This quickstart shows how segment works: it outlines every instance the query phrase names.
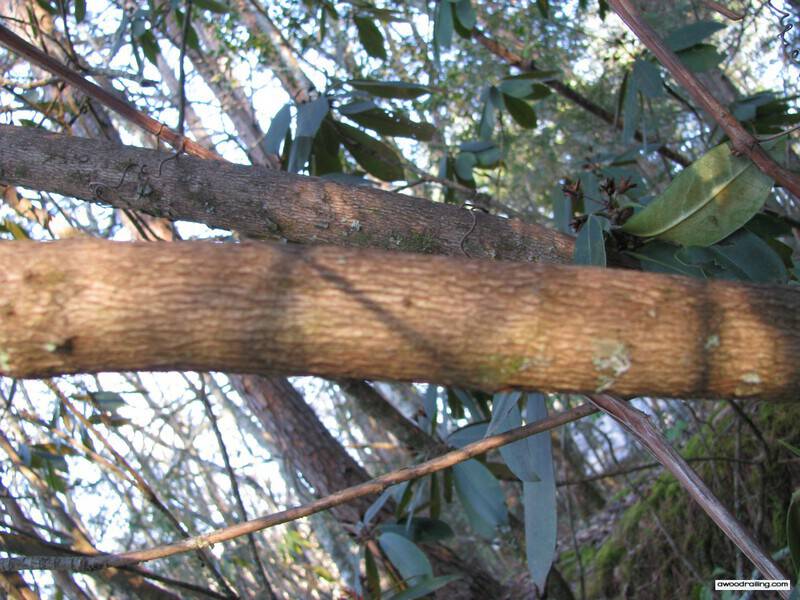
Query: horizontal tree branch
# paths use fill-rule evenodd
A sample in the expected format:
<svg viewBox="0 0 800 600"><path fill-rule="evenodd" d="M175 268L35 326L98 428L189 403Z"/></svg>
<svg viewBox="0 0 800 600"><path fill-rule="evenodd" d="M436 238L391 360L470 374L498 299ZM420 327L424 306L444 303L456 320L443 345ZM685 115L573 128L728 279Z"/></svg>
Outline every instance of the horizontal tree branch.
<svg viewBox="0 0 800 600"><path fill-rule="evenodd" d="M431 254L451 254L530 262L571 263L574 245L573 238L542 226L510 220L402 194L387 192L366 186L348 186L317 178L291 174L257 166L246 166L112 144L107 142L54 134L24 127L0 126L0 182L66 195L175 220L192 221L258 238L279 237L297 243L323 243L359 247L371 247Z"/></svg>
<svg viewBox="0 0 800 600"><path fill-rule="evenodd" d="M548 417L543 420L488 437L414 466L403 468L386 474L359 485L353 486L306 504L192 537L172 544L137 551L97 556L64 557L34 556L0 559L0 572L27 570L52 570L91 571L110 566L125 566L188 552L311 515L365 496L378 494L393 485L425 476L442 470L523 438L553 429L597 412L596 408L587 403L574 408Z"/></svg>
<svg viewBox="0 0 800 600"><path fill-rule="evenodd" d="M15 377L41 377L80 372L155 370L190 370L436 382L494 391L514 387L553 392L609 392L630 396L797 398L800 388L800 288L710 281L621 270L461 259L391 252L272 244L156 243L122 243L97 240L71 240L51 243L1 242L0 251L0 374Z"/></svg>

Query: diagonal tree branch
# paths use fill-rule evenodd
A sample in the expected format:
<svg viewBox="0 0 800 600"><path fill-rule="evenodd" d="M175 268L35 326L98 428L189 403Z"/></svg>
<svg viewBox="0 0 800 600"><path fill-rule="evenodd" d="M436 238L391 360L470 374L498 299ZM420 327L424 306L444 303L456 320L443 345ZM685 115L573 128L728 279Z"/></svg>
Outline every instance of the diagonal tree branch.
<svg viewBox="0 0 800 600"><path fill-rule="evenodd" d="M634 436L678 481L687 492L703 509L717 525L755 565L766 579L785 580L786 577L755 538L736 520L682 456L668 443L646 415L618 399L605 394L588 395L591 402L631 432ZM782 597L789 598L789 590L780 592Z"/></svg>
<svg viewBox="0 0 800 600"><path fill-rule="evenodd" d="M672 75L686 90L695 102L707 112L719 125L730 139L735 151L748 157L765 173L796 196L800 198L800 176L786 169L779 164L759 145L759 141L739 123L737 119L707 90L693 73L685 66L674 52L669 49L657 33L644 19L639 11L630 0L608 0L609 4L630 29L667 69Z"/></svg>
<svg viewBox="0 0 800 600"><path fill-rule="evenodd" d="M245 534L261 530L311 515L364 496L379 494L390 486L437 472L523 438L559 427L565 424L595 413L597 409L588 403L565 412L550 416L543 420L493 436L481 440L414 466L397 470L306 504L190 538L171 544L143 550L111 555L87 557L28 557L0 559L0 572L24 570L54 570L89 571L111 566L125 566L183 553L229 540Z"/></svg>

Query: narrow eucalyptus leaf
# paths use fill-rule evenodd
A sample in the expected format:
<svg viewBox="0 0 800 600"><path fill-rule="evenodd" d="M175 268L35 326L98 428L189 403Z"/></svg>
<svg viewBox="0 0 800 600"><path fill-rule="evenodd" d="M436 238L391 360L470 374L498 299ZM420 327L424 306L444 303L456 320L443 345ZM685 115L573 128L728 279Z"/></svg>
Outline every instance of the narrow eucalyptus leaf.
<svg viewBox="0 0 800 600"><path fill-rule="evenodd" d="M589 215L586 222L581 229L576 240L573 260L575 264L606 267L606 257L602 218L595 215Z"/></svg>
<svg viewBox="0 0 800 600"><path fill-rule="evenodd" d="M348 84L357 89L379 97L405 99L413 99L431 92L429 87L419 84L400 81L383 81L368 79L354 79L347 82Z"/></svg>
<svg viewBox="0 0 800 600"><path fill-rule="evenodd" d="M429 578L433 576L431 564L419 547L404 536L390 532L380 534L378 541L382 550L406 582L413 583L420 579Z"/></svg>
<svg viewBox="0 0 800 600"><path fill-rule="evenodd" d="M387 56L384 44L384 37L380 30L370 17L358 15L354 17L354 22L356 26L360 42L370 56L382 60L386 60Z"/></svg>
<svg viewBox="0 0 800 600"><path fill-rule="evenodd" d="M471 524L478 534L486 538L493 538L497 528L506 525L508 521L508 513L503 492L497 480L483 464L473 459L453 466L455 488Z"/></svg>
<svg viewBox="0 0 800 600"><path fill-rule="evenodd" d="M543 432L528 438L533 468L539 477L539 482L523 482L523 496L527 562L532 579L540 591L544 592L546 579L554 560L557 532L557 519L556 490L550 432ZM547 417L546 401L543 394L528 394L526 410L526 421L531 424Z"/></svg>

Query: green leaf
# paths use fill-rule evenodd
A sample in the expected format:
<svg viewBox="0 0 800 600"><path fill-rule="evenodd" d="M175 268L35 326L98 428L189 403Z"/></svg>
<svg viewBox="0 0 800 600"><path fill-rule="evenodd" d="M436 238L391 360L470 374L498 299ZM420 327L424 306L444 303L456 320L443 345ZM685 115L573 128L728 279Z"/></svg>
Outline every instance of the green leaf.
<svg viewBox="0 0 800 600"><path fill-rule="evenodd" d="M473 459L453 466L455 488L463 507L472 526L478 534L488 539L493 538L498 527L508 525L508 515L503 492L497 480L482 463Z"/></svg>
<svg viewBox="0 0 800 600"><path fill-rule="evenodd" d="M727 143L716 147L678 174L666 190L645 208L628 220L622 229L628 233L641 237L657 237L685 246L708 246L724 238L749 221L764 203L772 187L772 179L767 176L746 157L733 156Z"/></svg>
<svg viewBox="0 0 800 600"><path fill-rule="evenodd" d="M461 152L456 156L454 166L455 172L458 178L464 181L474 181L472 170L477 164L477 157L475 153L471 152Z"/></svg>
<svg viewBox="0 0 800 600"><path fill-rule="evenodd" d="M699 44L677 53L677 55L688 69L694 72L705 72L718 66L725 57L713 46L708 44Z"/></svg>
<svg viewBox="0 0 800 600"><path fill-rule="evenodd" d="M384 44L384 37L380 30L370 17L362 16L355 16L354 20L358 33L359 40L369 55L374 58L385 60L387 56Z"/></svg>
<svg viewBox="0 0 800 600"><path fill-rule="evenodd" d="M427 141L431 140L436 131L435 127L428 123L422 123L413 121L399 111L389 111L379 108L373 108L368 110L347 114L348 118L367 128L372 129L383 135L412 138L421 141Z"/></svg>
<svg viewBox="0 0 800 600"><path fill-rule="evenodd" d="M415 543L426 543L438 541L450 538L454 535L452 528L445 522L438 519L427 517L416 516L411 519L410 527L407 522L407 519L397 523L384 523L379 526L380 533L395 533L404 537Z"/></svg>
<svg viewBox="0 0 800 600"><path fill-rule="evenodd" d="M685 49L699 44L708 37L714 33L726 27L724 24L713 21L700 21L675 29L665 37L664 42L673 52L678 52Z"/></svg>
<svg viewBox="0 0 800 600"><path fill-rule="evenodd" d="M700 267L682 262L676 258L676 254L680 248L672 244L656 240L647 244L635 252L625 252L629 255L639 260L643 271L670 274L674 274L706 279L704 272Z"/></svg>
<svg viewBox="0 0 800 600"><path fill-rule="evenodd" d="M454 581L459 579L460 575L446 575L442 576L426 578L415 585L401 592L390 597L389 600L414 600L431 594L437 590Z"/></svg>
<svg viewBox="0 0 800 600"><path fill-rule="evenodd" d="M229 6L221 2L214 0L193 0L193 5L201 9L207 10L211 12L219 14L223 14L227 13L231 10Z"/></svg>
<svg viewBox="0 0 800 600"><path fill-rule="evenodd" d="M382 142L355 128L343 123L335 123L341 137L341 141L361 167L374 176L384 181L394 181L404 179L404 172L400 158L394 150Z"/></svg>
<svg viewBox="0 0 800 600"><path fill-rule="evenodd" d="M157 66L157 58L160 52L160 48L152 30L147 30L137 39L145 56L152 64Z"/></svg>
<svg viewBox="0 0 800 600"><path fill-rule="evenodd" d="M451 446L458 448L462 448L467 445L475 442L486 437L489 423L485 421L476 423L472 423L454 431L447 436L447 443Z"/></svg>
<svg viewBox="0 0 800 600"><path fill-rule="evenodd" d="M780 256L763 240L753 233L745 229L741 229L727 238L708 248L722 267L736 272L738 279L755 282L768 283L785 283L788 278L788 273Z"/></svg>
<svg viewBox="0 0 800 600"><path fill-rule="evenodd" d="M476 12L472 4L471 0L459 0L454 4L455 15L458 22L465 30L472 31L475 25L477 17Z"/></svg>
<svg viewBox="0 0 800 600"><path fill-rule="evenodd" d="M365 567L367 588L369 592L369 598L373 600L380 600L381 596L380 583L380 577L375 559L368 546L364 546L365 558Z"/></svg>
<svg viewBox="0 0 800 600"><path fill-rule="evenodd" d="M434 29L433 38L435 59L438 65L439 57L441 51L450 47L454 29L454 20L452 4L446 0L439 0L436 9L434 21Z"/></svg>
<svg viewBox="0 0 800 600"><path fill-rule="evenodd" d="M430 578L434 575L430 562L418 546L402 535L390 532L380 534L378 541L382 550L404 580L412 585L419 579Z"/></svg>
<svg viewBox="0 0 800 600"><path fill-rule="evenodd" d="M527 563L533 581L540 592L544 592L546 579L552 565L555 554L557 531L557 517L556 490L550 432L542 432L520 441L528 442L529 455L528 459L539 480L534 482L527 481L523 482L523 498ZM528 394L526 410L526 422L531 423L546 419L547 413L545 397L540 393Z"/></svg>
<svg viewBox="0 0 800 600"><path fill-rule="evenodd" d="M794 446L783 440L778 440L778 442L798 457L800 457L800 448Z"/></svg>
<svg viewBox="0 0 800 600"><path fill-rule="evenodd" d="M623 83L624 93L622 106L623 124L623 143L627 144L631 144L634 140L641 114L640 91L633 74L627 75Z"/></svg>
<svg viewBox="0 0 800 600"><path fill-rule="evenodd" d="M543 19L549 19L549 0L537 0L537 7Z"/></svg>
<svg viewBox="0 0 800 600"><path fill-rule="evenodd" d="M378 97L406 99L412 99L427 94L431 93L431 89L423 85L401 81L383 81L368 79L354 79L347 81L348 84L357 89Z"/></svg>
<svg viewBox="0 0 800 600"><path fill-rule="evenodd" d="M291 103L287 103L276 113L271 122L262 144L267 153L275 155L279 153L280 146L290 128L291 122Z"/></svg>
<svg viewBox="0 0 800 600"><path fill-rule="evenodd" d="M576 240L573 258L574 264L606 267L606 257L604 235L603 218L595 215L589 215L586 222L581 229Z"/></svg>
<svg viewBox="0 0 800 600"><path fill-rule="evenodd" d="M632 77L637 87L649 98L657 98L665 95L662 76L658 66L647 60L639 59L634 62Z"/></svg>
<svg viewBox="0 0 800 600"><path fill-rule="evenodd" d="M491 86L484 91L483 95L484 105L478 127L478 135L483 140L490 140L492 136L495 124L495 110L502 101L502 97L495 86Z"/></svg>
<svg viewBox="0 0 800 600"><path fill-rule="evenodd" d="M800 572L800 489L794 492L787 515L786 530L788 543L795 569Z"/></svg>
<svg viewBox="0 0 800 600"><path fill-rule="evenodd" d="M325 118L321 124L312 144L310 159L310 173L315 176L321 176L332 173L342 173L342 164L339 154L340 142L338 133L331 119Z"/></svg>
<svg viewBox="0 0 800 600"><path fill-rule="evenodd" d="M74 15L77 23L80 23L84 21L86 14L86 0L75 0L74 5Z"/></svg>
<svg viewBox="0 0 800 600"><path fill-rule="evenodd" d="M548 87L537 82L540 78L534 73L525 73L527 74L503 78L497 88L506 96L512 96L519 99L536 100L549 96L552 92ZM539 73L555 73L553 70Z"/></svg>
<svg viewBox="0 0 800 600"><path fill-rule="evenodd" d="M535 128L537 124L537 118L536 113L532 107L525 101L509 95L504 95L503 99L507 110L514 120L518 124L524 128L529 129Z"/></svg>

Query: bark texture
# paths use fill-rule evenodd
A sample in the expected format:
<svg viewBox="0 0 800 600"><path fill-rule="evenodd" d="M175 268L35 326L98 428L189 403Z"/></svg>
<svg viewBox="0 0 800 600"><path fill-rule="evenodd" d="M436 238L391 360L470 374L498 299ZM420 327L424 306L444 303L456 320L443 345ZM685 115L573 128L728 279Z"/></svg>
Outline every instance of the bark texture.
<svg viewBox="0 0 800 600"><path fill-rule="evenodd" d="M0 126L0 182L62 194L175 220L194 221L258 238L279 237L294 242L379 248L429 254L452 254L530 262L571 262L574 244L570 237L541 226L506 219L396 193L392 193L365 186L348 186L321 179L285 173L263 167L240 165L130 147L38 131L31 128Z"/></svg>
<svg viewBox="0 0 800 600"><path fill-rule="evenodd" d="M187 370L421 381L460 385L492 391L512 387L557 392L592 392L608 390L620 395L793 398L800 390L800 288L744 284L605 269L467 260L376 251L262 244L164 243L118 243L96 240L70 240L55 243L9 242L0 243L0 373L17 378L97 371Z"/></svg>

